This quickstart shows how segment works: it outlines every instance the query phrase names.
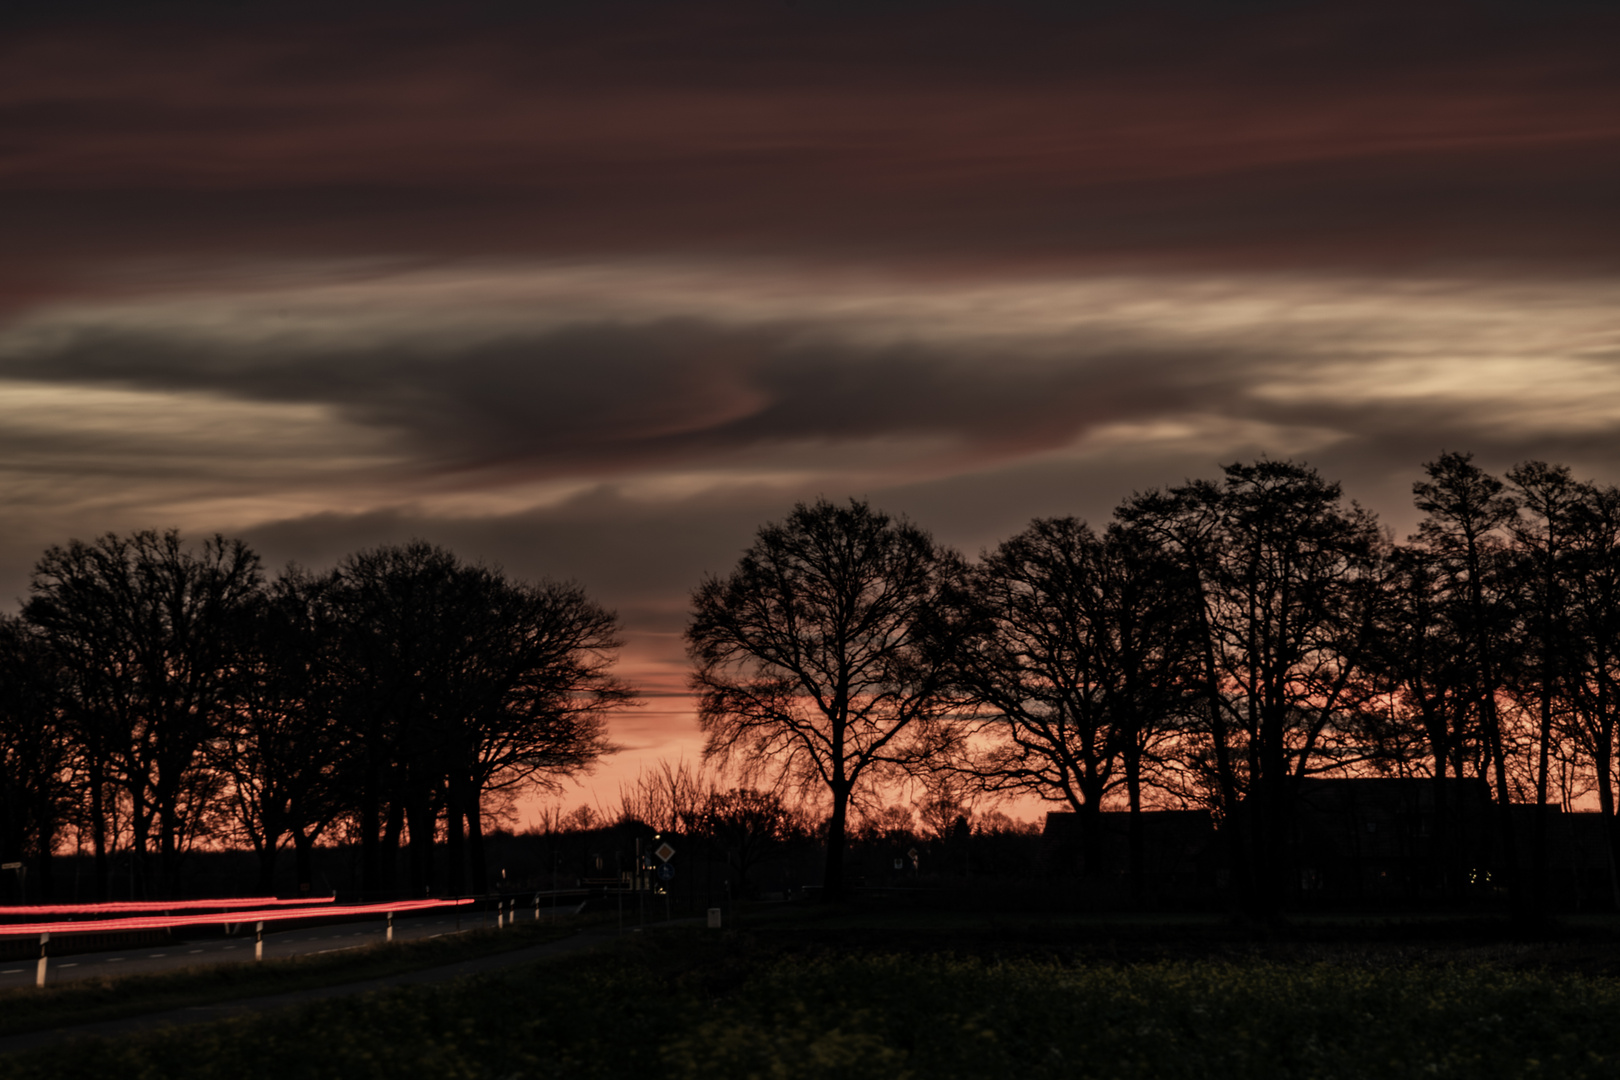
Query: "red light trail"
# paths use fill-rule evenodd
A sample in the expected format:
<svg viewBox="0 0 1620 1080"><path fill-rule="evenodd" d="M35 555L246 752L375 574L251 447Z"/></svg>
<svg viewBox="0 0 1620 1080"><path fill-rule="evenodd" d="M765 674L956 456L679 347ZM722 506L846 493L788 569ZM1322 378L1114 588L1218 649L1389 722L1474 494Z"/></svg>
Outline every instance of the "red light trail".
<svg viewBox="0 0 1620 1080"><path fill-rule="evenodd" d="M320 917L399 913L473 904L474 898L452 900L399 901L358 905L331 905L318 908L290 911L285 908L266 908L225 911L189 915L141 917L62 922L0 925L0 936L32 936L47 933L98 933L170 928L180 926L219 923L240 923L297 920Z"/></svg>
<svg viewBox="0 0 1620 1080"><path fill-rule="evenodd" d="M247 906L263 907L322 904L335 903L335 895L325 897L282 899L267 897L181 901L147 901L113 902L94 904L0 906L0 916L23 916L39 914L98 914L152 912L170 912L197 909L225 909Z"/></svg>

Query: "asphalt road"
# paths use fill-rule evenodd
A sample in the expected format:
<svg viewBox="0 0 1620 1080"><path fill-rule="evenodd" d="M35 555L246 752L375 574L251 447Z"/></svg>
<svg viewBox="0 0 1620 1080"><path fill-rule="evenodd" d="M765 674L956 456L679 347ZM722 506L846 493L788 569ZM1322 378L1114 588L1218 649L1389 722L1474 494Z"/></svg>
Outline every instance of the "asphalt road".
<svg viewBox="0 0 1620 1080"><path fill-rule="evenodd" d="M581 952L607 944L619 935L611 928L598 927L583 933L504 953L476 957L433 968L419 969L359 982L342 983L254 998L233 1000L87 1024L67 1026L0 1038L0 1056L87 1038L115 1039L142 1031L168 1027L179 1027L277 1010L308 1003L403 986L429 985ZM438 916L421 919L424 937L436 932L432 927ZM400 920L396 918L396 940L400 940Z"/></svg>
<svg viewBox="0 0 1620 1080"><path fill-rule="evenodd" d="M49 959L47 981L53 984L76 979L113 975L162 972L206 964L252 962L255 957L255 935L249 925L230 938L200 937L187 940L177 936L171 944L63 956ZM264 934L264 956L266 960L334 952L382 942L386 937L386 919L317 926L295 926ZM459 914L436 911L416 915L406 913L394 916L395 941L419 940L470 929L495 926L496 916L491 910ZM36 985L37 960L7 962L0 970L0 989ZM532 919L532 909L519 908L519 921ZM571 913L573 908L558 908L559 915Z"/></svg>

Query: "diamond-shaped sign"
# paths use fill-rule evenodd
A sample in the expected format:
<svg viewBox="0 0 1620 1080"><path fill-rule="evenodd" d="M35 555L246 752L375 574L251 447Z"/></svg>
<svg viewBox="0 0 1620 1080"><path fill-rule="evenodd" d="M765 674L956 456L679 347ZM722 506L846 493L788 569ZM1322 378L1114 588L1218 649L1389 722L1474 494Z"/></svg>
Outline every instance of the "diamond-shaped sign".
<svg viewBox="0 0 1620 1080"><path fill-rule="evenodd" d="M661 860L667 863L675 853L675 849L666 842L660 845L653 853Z"/></svg>

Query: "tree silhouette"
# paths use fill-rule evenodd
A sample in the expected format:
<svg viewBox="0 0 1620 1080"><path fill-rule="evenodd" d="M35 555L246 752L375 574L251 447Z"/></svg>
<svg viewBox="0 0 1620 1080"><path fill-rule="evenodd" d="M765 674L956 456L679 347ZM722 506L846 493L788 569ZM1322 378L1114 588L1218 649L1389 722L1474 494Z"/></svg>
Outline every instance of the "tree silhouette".
<svg viewBox="0 0 1620 1080"><path fill-rule="evenodd" d="M186 846L198 836L213 787L204 767L204 751L216 736L227 712L245 611L261 580L258 557L240 541L216 536L190 551L174 531L105 535L91 546L78 541L48 550L35 567L24 617L43 631L65 676L68 701L90 785L99 888L106 889L105 835L107 808L100 803L110 780L129 794L135 858L143 861L155 836L162 881L148 884L167 894L178 888L179 859Z"/></svg>
<svg viewBox="0 0 1620 1080"><path fill-rule="evenodd" d="M409 889L416 896L432 887L434 842L442 815L446 831L449 889L461 892L470 858L474 889L483 889L482 799L491 789L543 785L588 768L611 747L605 735L605 715L630 700L631 692L607 673L618 642L616 620L572 585L511 583L498 571L463 564L450 552L420 542L351 554L334 571L329 589L345 664L340 709L357 756L358 820L368 892L393 889L392 863L402 829L409 827Z"/></svg>
<svg viewBox="0 0 1620 1080"><path fill-rule="evenodd" d="M1028 793L1067 804L1078 814L1087 873L1102 869L1101 811L1105 795L1124 786L1132 820L1132 879L1139 887L1142 873L1139 829L1144 763L1175 735L1174 721L1188 666L1195 661L1192 609L1174 564L1140 532L1116 525L1101 536L1074 518L1038 520L985 556L970 576L978 616L961 661L963 683L987 717L980 733L990 744L967 766L988 791Z"/></svg>
<svg viewBox="0 0 1620 1080"><path fill-rule="evenodd" d="M1264 461L1226 466L1222 484L1201 483L1133 499L1121 516L1147 536L1157 536L1182 563L1199 611L1207 738L1226 829L1246 874L1249 910L1260 918L1275 915L1285 890L1286 853L1299 781L1316 772L1347 768L1370 756L1357 728L1369 686L1370 645L1379 603L1381 539L1373 516L1354 505L1343 507L1340 488L1301 463Z"/></svg>
<svg viewBox="0 0 1620 1080"><path fill-rule="evenodd" d="M823 501L798 505L783 523L765 525L730 576L706 580L696 591L687 636L708 758L739 761L746 772L784 776L830 801L824 891L829 899L843 896L847 819L852 794L862 785L924 765L947 740L947 720L956 703L952 678L964 607L956 592L962 560L913 525L895 521L856 500L843 507Z"/></svg>
<svg viewBox="0 0 1620 1080"><path fill-rule="evenodd" d="M1566 622L1569 651L1564 668L1570 696L1567 735L1590 765L1610 851L1610 866L1620 866L1620 831L1616 822L1616 720L1620 713L1620 490L1612 486L1584 485L1582 500L1574 519L1571 546L1575 566L1560 617ZM1615 902L1620 907L1620 882L1610 880Z"/></svg>
<svg viewBox="0 0 1620 1080"><path fill-rule="evenodd" d="M1518 904L1526 900L1511 816L1512 790L1508 777L1507 744L1498 698L1506 682L1504 672L1513 653L1515 586L1505 529L1516 519L1519 504L1504 491L1504 483L1473 464L1471 454L1450 452L1423 466L1429 479L1413 484L1414 502L1426 515L1411 542L1426 551L1440 574L1440 599L1466 670L1468 702L1473 711L1489 761L1498 808L1498 832L1506 876Z"/></svg>
<svg viewBox="0 0 1620 1080"><path fill-rule="evenodd" d="M799 823L796 813L775 793L754 788L743 787L726 790L710 790L690 825L722 854L730 871L735 896L750 895L752 871L763 861L789 842L798 833Z"/></svg>
<svg viewBox="0 0 1620 1080"><path fill-rule="evenodd" d="M1531 460L1514 467L1507 475L1523 512L1509 523L1519 557L1520 594L1528 616L1522 623L1532 647L1521 655L1522 688L1535 699L1537 710L1536 759L1533 767L1535 800L1528 902L1537 915L1546 909L1548 790L1556 714L1563 714L1568 696L1571 645L1570 624L1564 619L1577 565L1572 544L1585 493L1566 467Z"/></svg>
<svg viewBox="0 0 1620 1080"><path fill-rule="evenodd" d="M335 649L334 621L326 600L326 580L289 568L258 597L247 622L233 704L214 749L212 766L230 780L228 800L238 842L245 841L260 856L260 890L272 891L276 858L285 837L293 840L300 891L311 888L313 846L339 816L351 809L348 793L355 747L346 745L336 697L341 656Z"/></svg>
<svg viewBox="0 0 1620 1080"><path fill-rule="evenodd" d="M1394 548L1381 629L1375 641L1376 665L1396 723L1408 728L1415 745L1391 747L1390 756L1397 763L1419 767L1425 755L1433 785L1434 862L1426 869L1433 874L1444 897L1459 899L1465 884L1460 825L1451 807L1452 780L1483 774L1482 761L1483 748L1474 708L1465 647L1456 636L1458 628L1447 615L1441 569L1434 554L1420 547L1400 546Z"/></svg>
<svg viewBox="0 0 1620 1080"><path fill-rule="evenodd" d="M0 616L0 861L20 862L35 875L35 894L48 895L51 887L51 857L59 832L74 808L68 778L71 765L71 744L61 721L60 681L50 652L35 629L14 616Z"/></svg>

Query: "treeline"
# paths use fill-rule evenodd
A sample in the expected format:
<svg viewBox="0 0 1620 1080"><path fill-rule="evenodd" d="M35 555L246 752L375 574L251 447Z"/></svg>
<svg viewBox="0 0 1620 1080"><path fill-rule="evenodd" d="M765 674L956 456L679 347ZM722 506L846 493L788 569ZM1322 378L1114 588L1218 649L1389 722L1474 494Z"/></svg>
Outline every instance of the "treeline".
<svg viewBox="0 0 1620 1080"><path fill-rule="evenodd" d="M278 852L291 843L299 882L309 885L311 849L336 837L359 847L364 893L421 895L438 879L454 894L487 888L481 827L490 802L556 783L607 753L606 715L630 700L631 691L607 672L618 641L616 620L572 584L520 582L421 542L351 554L325 575L292 568L270 579L246 544L217 536L192 548L174 532L114 535L52 548L37 562L21 613L0 618L0 855L34 870L34 895L51 895L51 855L68 841L93 855L95 893L106 896L114 852L127 852L136 894L160 898L177 894L182 855L203 842L250 848L259 855L261 888L270 889ZM444 858L435 875L435 840Z"/></svg>
<svg viewBox="0 0 1620 1080"><path fill-rule="evenodd" d="M1565 467L1529 461L1496 478L1460 453L1427 463L1413 493L1423 521L1403 544L1308 465L1267 460L1227 466L1221 477L1131 495L1100 528L1071 518L1043 519L972 561L861 502L808 504L763 528L732 571L696 588L687 639L708 757L740 785L685 799L690 828L780 833L782 806L810 806L826 856L824 890L839 895L852 816L873 812L898 782L920 783L941 815L981 798L1030 794L1074 809L1094 855L1105 806L1131 811L1131 877L1143 879L1143 809L1200 806L1217 819L1238 895L1261 916L1285 901L1300 785L1318 776L1400 776L1433 780L1438 891L1460 897L1474 868L1444 857L1459 818L1448 780L1485 782L1494 794L1494 866L1522 914L1543 908L1549 805L1595 800L1617 857L1615 728L1620 712L1620 489L1575 480ZM364 892L481 891L487 884L481 830L490 805L573 774L609 751L605 717L633 696L607 669L618 643L615 620L572 585L519 583L423 543L358 552L324 575L291 568L270 579L246 545L218 537L190 549L171 531L52 547L36 565L24 609L0 623L0 861L27 861L47 893L52 851L88 847L104 893L114 852L128 852L141 893L173 893L183 852L203 841L254 849L268 887L279 850L290 844L304 882L314 844L342 839L359 849ZM1512 804L1534 804L1532 828L1515 828Z"/></svg>
<svg viewBox="0 0 1620 1080"><path fill-rule="evenodd" d="M1085 844L1096 849L1105 805L1130 810L1132 877L1141 881L1143 806L1206 806L1219 822L1238 893L1256 915L1273 913L1288 894L1288 854L1301 781L1322 775L1432 777L1439 851L1449 830L1447 779L1478 778L1490 785L1498 811L1491 837L1516 911L1534 914L1544 903L1548 803L1595 796L1615 852L1615 723L1620 714L1620 489L1576 481L1565 467L1529 461L1499 478L1451 452L1426 465L1413 493L1423 518L1416 535L1396 544L1370 514L1306 464L1267 460L1227 466L1222 477L1131 495L1101 529L1071 518L1038 520L971 564L915 527L857 503L800 505L786 521L766 526L730 575L708 579L696 592L688 639L710 756L805 791L828 808L826 888L842 890L842 855L851 807L880 785L902 778L1052 799L1078 812ZM1525 843L1511 826L1513 802L1541 806ZM1472 867L1439 865L1440 889L1458 896Z"/></svg>

